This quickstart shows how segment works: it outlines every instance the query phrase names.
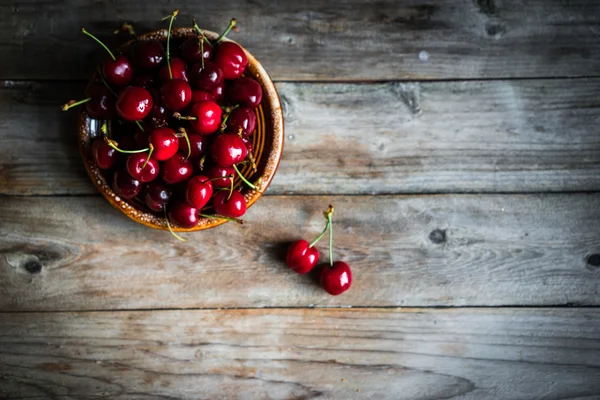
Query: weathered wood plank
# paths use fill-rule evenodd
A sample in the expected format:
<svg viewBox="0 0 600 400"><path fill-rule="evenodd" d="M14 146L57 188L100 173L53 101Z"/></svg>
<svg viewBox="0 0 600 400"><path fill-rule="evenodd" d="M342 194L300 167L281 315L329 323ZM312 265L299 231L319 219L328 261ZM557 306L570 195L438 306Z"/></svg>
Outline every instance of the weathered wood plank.
<svg viewBox="0 0 600 400"><path fill-rule="evenodd" d="M190 240L184 244L170 237L168 232L151 230L129 220L99 197L57 198L2 198L0 209L0 310L68 310L294 306L419 306L514 305L600 305L599 265L596 259L600 253L600 194L558 195L478 195L343 197L266 197L248 211L245 225L229 224L212 230L186 235ZM346 260L353 268L355 277L352 290L334 298L319 288L312 276L299 276L287 268L282 259L291 240L316 237L325 223L321 212L330 201L336 205L335 258ZM318 245L324 262L328 262L327 245L326 240Z"/></svg>
<svg viewBox="0 0 600 400"><path fill-rule="evenodd" d="M163 1L160 5L139 0L118 3L85 0L45 1L42 9L37 2L18 0L4 6L0 16L0 43L4 55L0 61L0 79L69 79L87 77L94 68L95 56L103 53L98 46L78 31L84 26L111 43L112 31L124 20L134 21L140 33L166 26L158 21L177 7L181 12L177 25L185 26L194 14L204 28L221 31L233 15L239 19L241 32L233 35L261 60L274 78L279 80L352 79L409 79L586 76L597 75L600 68L600 4L593 0L562 1L558 0L487 0L435 1L425 0L405 1L383 0L376 3L362 0L285 2L258 0L242 2L234 0L218 1Z"/></svg>
<svg viewBox="0 0 600 400"><path fill-rule="evenodd" d="M373 310L274 309L260 310L173 311L28 314L0 314L0 397L8 399L54 398L59 399L204 399L227 398L311 399L315 398L342 399L364 398L373 399L594 399L600 397L600 311L596 309L488 309L434 310L405 309Z"/></svg>
<svg viewBox="0 0 600 400"><path fill-rule="evenodd" d="M413 84L349 84L279 83L278 88L285 107L286 141L282 163L269 194L346 194L468 192L588 191L600 190L600 142L598 138L600 79L478 82L444 82ZM75 117L59 111L59 105L67 99L79 97L83 84L72 83L5 82L0 97L0 194L94 194L95 190L86 177L74 141Z"/></svg>

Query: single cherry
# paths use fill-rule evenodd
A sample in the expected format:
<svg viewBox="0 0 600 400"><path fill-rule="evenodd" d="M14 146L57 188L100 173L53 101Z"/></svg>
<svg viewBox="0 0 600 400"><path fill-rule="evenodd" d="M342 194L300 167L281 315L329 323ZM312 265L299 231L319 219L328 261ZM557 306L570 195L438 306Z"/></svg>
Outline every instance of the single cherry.
<svg viewBox="0 0 600 400"><path fill-rule="evenodd" d="M193 177L187 182L186 189L186 200L189 205L197 209L201 210L208 202L212 196L213 192L213 187L211 182L208 177L199 175Z"/></svg>
<svg viewBox="0 0 600 400"><path fill-rule="evenodd" d="M186 159L184 155L178 154L172 157L163 163L161 167L161 176L164 182L168 184L174 184L182 182L190 178L193 172L193 166L190 160Z"/></svg>
<svg viewBox="0 0 600 400"><path fill-rule="evenodd" d="M215 132L219 129L221 123L222 111L219 105L212 101L203 101L194 104L190 112L190 117L182 117L180 118L190 120L190 123L195 131L200 134L211 134Z"/></svg>
<svg viewBox="0 0 600 400"><path fill-rule="evenodd" d="M191 146L191 152L188 146L188 141L183 137L179 137L179 152L184 155L190 154L189 158L194 159L198 158L204 153L206 145L207 140L205 136L198 134L188 134L188 139Z"/></svg>
<svg viewBox="0 0 600 400"><path fill-rule="evenodd" d="M247 137L251 135L254 131L256 127L256 116L255 112L251 109L246 107L240 107L233 110L230 114L227 120L226 125L227 125L226 130L227 133L236 133L236 134L241 132L242 136Z"/></svg>
<svg viewBox="0 0 600 400"><path fill-rule="evenodd" d="M330 295L338 295L348 290L352 283L352 273L348 264L341 261L335 261L332 266L324 266L321 272L321 285Z"/></svg>
<svg viewBox="0 0 600 400"><path fill-rule="evenodd" d="M222 84L211 90L211 94L213 95L214 99L214 101L219 103L223 101L225 97L225 86L226 85Z"/></svg>
<svg viewBox="0 0 600 400"><path fill-rule="evenodd" d="M206 176L210 178L214 187L221 188L229 188L233 179L236 173L232 167L213 166L209 168L205 171Z"/></svg>
<svg viewBox="0 0 600 400"><path fill-rule="evenodd" d="M194 37L186 40L183 44L181 49L181 53L184 59L190 63L201 62L204 57L204 61L211 60L213 52L213 46L206 41L201 45L202 38Z"/></svg>
<svg viewBox="0 0 600 400"><path fill-rule="evenodd" d="M98 168L105 170L112 168L115 164L118 158L118 152L107 144L103 139L97 138L92 142L91 149L93 158Z"/></svg>
<svg viewBox="0 0 600 400"><path fill-rule="evenodd" d="M153 211L157 212L162 211L171 198L172 192L167 186L160 182L156 181L152 181L152 182L145 186L145 195L144 199L147 206Z"/></svg>
<svg viewBox="0 0 600 400"><path fill-rule="evenodd" d="M246 202L244 197L239 191L232 191L230 196L230 191L221 191L214 196L213 205L216 213L223 216L234 218L242 217L246 211Z"/></svg>
<svg viewBox="0 0 600 400"><path fill-rule="evenodd" d="M90 101L86 102L85 105L86 110L92 118L109 120L116 118L116 112L115 105L116 103L114 95L104 86L96 85L90 89L89 93Z"/></svg>
<svg viewBox="0 0 600 400"><path fill-rule="evenodd" d="M171 58L170 63L172 78L170 74L168 65L164 65L159 72L159 76L162 82L167 82L173 79L181 79L188 83L187 66L184 61L179 58Z"/></svg>
<svg viewBox="0 0 600 400"><path fill-rule="evenodd" d="M239 136L235 134L225 134L221 135L218 135L214 140L211 147L211 153L214 160L218 165L228 167L243 161L247 155L247 149L245 144Z"/></svg>
<svg viewBox="0 0 600 400"><path fill-rule="evenodd" d="M215 99L211 92L206 91L202 90L193 90L192 93L192 102L197 103L195 102L206 101L214 101Z"/></svg>
<svg viewBox="0 0 600 400"><path fill-rule="evenodd" d="M149 114L153 107L153 101L149 92L143 88L133 86L129 86L120 92L116 105L116 110L120 117L128 121L138 121L144 119Z"/></svg>
<svg viewBox="0 0 600 400"><path fill-rule="evenodd" d="M137 66L147 69L152 69L158 67L162 62L164 58L164 49L161 43L157 40L139 40L135 43L134 50L134 60Z"/></svg>
<svg viewBox="0 0 600 400"><path fill-rule="evenodd" d="M197 89L210 91L223 84L224 78L223 73L219 67L211 62L207 61L203 63L197 63L192 66L190 70L190 79L193 86Z"/></svg>
<svg viewBox="0 0 600 400"><path fill-rule="evenodd" d="M219 44L216 50L216 54L213 61L223 72L225 79L235 79L242 75L248 63L247 57L243 49L237 44L233 42L224 42Z"/></svg>
<svg viewBox="0 0 600 400"><path fill-rule="evenodd" d="M184 228L192 228L198 224L198 209L192 207L184 201L178 201L168 206L168 219L174 224Z"/></svg>
<svg viewBox="0 0 600 400"><path fill-rule="evenodd" d="M140 191L142 187L141 182L137 180L132 177L125 171L119 171L114 173L112 188L116 194L124 199L130 199L136 196Z"/></svg>
<svg viewBox="0 0 600 400"><path fill-rule="evenodd" d="M312 247L307 240L298 240L293 242L288 250L286 257L286 264L297 273L304 274L312 270L318 262L319 258L319 253L316 247Z"/></svg>
<svg viewBox="0 0 600 400"><path fill-rule="evenodd" d="M131 177L144 183L150 182L157 178L159 171L159 163L151 157L151 154L145 153L135 153L128 157L126 165L127 171Z"/></svg>
<svg viewBox="0 0 600 400"><path fill-rule="evenodd" d="M161 127L153 129L148 138L154 149L153 152L153 158L159 161L165 161L170 159L177 153L179 146L179 141L174 130L168 127Z"/></svg>
<svg viewBox="0 0 600 400"><path fill-rule="evenodd" d="M188 83L181 79L174 79L165 83L161 88L161 97L164 104L167 108L173 111L181 111L191 102L192 96L192 91Z"/></svg>
<svg viewBox="0 0 600 400"><path fill-rule="evenodd" d="M250 78L240 78L230 83L227 92L228 99L234 104L240 104L252 108L258 107L262 100L262 88L258 82Z"/></svg>
<svg viewBox="0 0 600 400"><path fill-rule="evenodd" d="M103 62L102 67L102 73L108 83L113 86L119 86L117 87L125 86L131 82L134 74L133 68L129 59L129 58L124 55L115 56L111 50L101 41L96 37L82 28L82 32L97 42L106 50L110 57L111 58Z"/></svg>

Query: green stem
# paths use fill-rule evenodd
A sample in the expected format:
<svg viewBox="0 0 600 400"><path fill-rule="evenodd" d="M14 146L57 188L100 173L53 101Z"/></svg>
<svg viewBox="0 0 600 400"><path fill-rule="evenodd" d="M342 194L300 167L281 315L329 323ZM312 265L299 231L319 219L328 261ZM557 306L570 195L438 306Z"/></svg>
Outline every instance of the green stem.
<svg viewBox="0 0 600 400"><path fill-rule="evenodd" d="M333 249L332 251L333 245L333 235L332 216L332 212L331 212L327 214L329 229L329 251L330 265L332 268L333 264ZM333 210L332 206L331 209Z"/></svg>
<svg viewBox="0 0 600 400"><path fill-rule="evenodd" d="M245 222L241 219L227 217L219 215L209 215L200 213L199 215L205 218L213 218L222 219L230 221L233 221L240 224L242 224Z"/></svg>
<svg viewBox="0 0 600 400"><path fill-rule="evenodd" d="M234 163L233 167L236 172L242 181L248 185L251 188L255 190L258 190L256 186L247 180L241 173L235 164Z"/></svg>
<svg viewBox="0 0 600 400"><path fill-rule="evenodd" d="M183 242L186 242L187 240L178 235L172 230L168 217L166 209L166 206L164 209L164 213L167 226L171 234L177 239Z"/></svg>
<svg viewBox="0 0 600 400"><path fill-rule="evenodd" d="M116 59L114 55L110 49L101 41L96 37L95 36L88 32L83 28L80 30L86 35L90 37L102 46L109 54L113 61L116 61Z"/></svg>
<svg viewBox="0 0 600 400"><path fill-rule="evenodd" d="M309 248L311 248L320 241L327 231L327 230L330 226L330 224L329 220L328 220L323 231L321 233L314 241L310 243Z"/></svg>
<svg viewBox="0 0 600 400"><path fill-rule="evenodd" d="M148 148L137 150L123 150L118 148L118 144L115 141L105 137L105 140L109 146L119 152L127 154L131 154L142 153L150 150L150 148Z"/></svg>
<svg viewBox="0 0 600 400"><path fill-rule="evenodd" d="M170 18L168 31L167 38L167 53L166 51L167 64L170 78L173 79L170 61L170 40L173 21L178 14L178 10L176 10L168 17L163 18L163 20L167 18Z"/></svg>
<svg viewBox="0 0 600 400"><path fill-rule="evenodd" d="M99 75L102 82L109 91L116 97L118 97L117 93L110 87L103 76L103 75L101 70L99 66L97 70Z"/></svg>
<svg viewBox="0 0 600 400"><path fill-rule="evenodd" d="M225 37L231 30L231 29L235 27L237 23L237 20L234 18L232 18L226 30L219 36L215 42L215 44L217 44L222 41Z"/></svg>
<svg viewBox="0 0 600 400"><path fill-rule="evenodd" d="M199 27L197 24L195 19L193 19L193 27L199 34L203 41L210 45L211 45L211 43L204 33Z"/></svg>
<svg viewBox="0 0 600 400"><path fill-rule="evenodd" d="M232 194L234 187L234 179L232 178L230 179L231 183L230 190L227 200L228 201L229 201L232 195Z"/></svg>
<svg viewBox="0 0 600 400"><path fill-rule="evenodd" d="M191 146L187 132L184 131L183 134L186 141L186 143L188 147L188 153L186 157L186 161L191 155Z"/></svg>
<svg viewBox="0 0 600 400"><path fill-rule="evenodd" d="M141 121L135 121L135 123L141 131L145 133L145 131L143 127L140 122Z"/></svg>
<svg viewBox="0 0 600 400"><path fill-rule="evenodd" d="M153 145L150 142L149 147L149 151L148 156L145 162L142 167L142 171L145 168L149 161L149 159L150 159L154 149Z"/></svg>
<svg viewBox="0 0 600 400"><path fill-rule="evenodd" d="M64 104L61 109L64 111L66 111L73 107L89 102L91 100L91 96L87 98L76 102L69 102Z"/></svg>
<svg viewBox="0 0 600 400"><path fill-rule="evenodd" d="M226 113L220 126L220 131L223 132L224 132L227 127L227 124L226 124L230 116L233 111L241 105L238 104L233 107L228 109L228 112Z"/></svg>

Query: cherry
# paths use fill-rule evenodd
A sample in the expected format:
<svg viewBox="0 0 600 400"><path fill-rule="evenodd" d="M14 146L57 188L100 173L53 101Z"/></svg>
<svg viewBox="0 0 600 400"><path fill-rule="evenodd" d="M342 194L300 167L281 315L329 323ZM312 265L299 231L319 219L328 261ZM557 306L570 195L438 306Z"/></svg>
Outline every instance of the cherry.
<svg viewBox="0 0 600 400"><path fill-rule="evenodd" d="M235 104L240 104L252 108L258 107L262 100L262 88L258 82L250 78L240 78L232 82L229 86L227 92L227 96L230 101Z"/></svg>
<svg viewBox="0 0 600 400"><path fill-rule="evenodd" d="M110 58L102 63L102 72L106 80L110 85L117 86L124 86L130 83L133 77L133 68L129 59L129 58L123 55L115 56L109 48L101 41L96 37L82 28L82 32L97 42L108 52Z"/></svg>
<svg viewBox="0 0 600 400"><path fill-rule="evenodd" d="M288 250L286 257L286 264L297 273L304 274L313 269L318 262L319 258L319 253L316 247L312 247L306 240L301 239L293 242Z"/></svg>
<svg viewBox="0 0 600 400"><path fill-rule="evenodd" d="M206 176L210 178L214 187L222 188L226 188L230 187L233 179L232 177L235 176L235 170L231 167L213 166L206 170ZM220 177L222 179L216 179Z"/></svg>
<svg viewBox="0 0 600 400"><path fill-rule="evenodd" d="M167 108L173 111L179 111L184 109L190 102L192 98L192 92L188 83L181 79L172 79L161 86L161 97L164 104Z"/></svg>
<svg viewBox="0 0 600 400"><path fill-rule="evenodd" d="M192 93L192 102L197 103L195 102L206 101L214 101L215 99L211 92L206 91L202 90L193 90Z"/></svg>
<svg viewBox="0 0 600 400"><path fill-rule="evenodd" d="M179 153L186 155L190 153L189 159L194 159L198 158L204 153L206 145L206 140L205 136L197 134L188 134L188 139L192 148L190 152L187 141L183 138L179 138Z"/></svg>
<svg viewBox="0 0 600 400"><path fill-rule="evenodd" d="M207 204L213 193L213 187L211 182L209 178L205 176L194 176L187 182L186 189L186 200L189 205L195 208L200 210Z"/></svg>
<svg viewBox="0 0 600 400"><path fill-rule="evenodd" d="M112 188L116 194L124 199L130 199L136 196L140 192L141 188L141 182L137 180L132 177L125 171L119 171L114 173Z"/></svg>
<svg viewBox="0 0 600 400"><path fill-rule="evenodd" d="M91 149L93 158L98 168L105 170L112 168L115 164L118 158L118 152L107 144L103 139L97 138L92 142Z"/></svg>
<svg viewBox="0 0 600 400"><path fill-rule="evenodd" d="M153 101L149 92L143 88L133 86L129 86L120 92L116 105L116 110L120 117L128 121L138 121L144 119L149 114L153 107Z"/></svg>
<svg viewBox="0 0 600 400"><path fill-rule="evenodd" d="M136 65L142 68L151 69L158 67L162 62L164 58L164 49L160 41L156 40L138 40L134 47L134 58Z"/></svg>
<svg viewBox="0 0 600 400"><path fill-rule="evenodd" d="M179 141L174 130L167 127L160 127L153 129L149 136L149 143L151 143L154 149L153 152L153 158L159 161L165 161L171 159L176 154L179 147Z"/></svg>
<svg viewBox="0 0 600 400"><path fill-rule="evenodd" d="M197 63L192 66L190 70L190 77L192 85L197 89L205 90L209 91L214 89L222 84L224 80L223 73L217 65L211 62L207 61L203 63Z"/></svg>
<svg viewBox="0 0 600 400"><path fill-rule="evenodd" d="M201 42L202 38L188 38L183 44L181 50L183 58L190 63L201 62L203 58L205 60L210 60L212 56L213 52L213 46L206 41L205 40L201 47Z"/></svg>
<svg viewBox="0 0 600 400"><path fill-rule="evenodd" d="M214 196L213 205L216 213L220 215L233 218L237 218L243 215L246 211L246 202L244 196L240 192L236 191L229 192L227 191L221 191Z"/></svg>
<svg viewBox="0 0 600 400"><path fill-rule="evenodd" d="M137 153L129 156L126 165L127 171L131 177L144 183L149 182L157 178L159 171L159 163L151 157L151 154L147 153Z"/></svg>
<svg viewBox="0 0 600 400"><path fill-rule="evenodd" d="M173 79L181 79L188 83L187 66L184 61L179 58L172 58L170 61L171 72L172 76L170 75L168 65L162 66L159 72L159 76L162 82L167 82Z"/></svg>
<svg viewBox="0 0 600 400"><path fill-rule="evenodd" d="M248 63L248 60L245 51L237 44L233 42L223 42L217 48L215 57L213 61L222 71L225 79L235 79L242 75Z"/></svg>
<svg viewBox="0 0 600 400"><path fill-rule="evenodd" d="M218 135L213 142L211 148L211 153L214 160L219 165L227 167L238 163L244 160L247 155L247 149L245 144L239 136L235 134L224 134L222 135Z"/></svg>
<svg viewBox="0 0 600 400"><path fill-rule="evenodd" d="M161 172L161 176L164 182L168 184L174 184L182 182L190 178L193 172L193 168L192 163L181 154L177 154L162 164Z"/></svg>
<svg viewBox="0 0 600 400"><path fill-rule="evenodd" d="M183 201L178 201L168 207L168 219L175 224L181 227L186 228L191 228L197 225L199 221L198 218L198 210L190 205Z"/></svg>
<svg viewBox="0 0 600 400"><path fill-rule="evenodd" d="M222 111L219 105L212 101L203 101L194 104L190 112L191 116L189 117L182 117L175 114L176 118L186 119L190 120L190 123L195 131L200 134L211 134L215 132L219 129L221 123Z"/></svg>
<svg viewBox="0 0 600 400"><path fill-rule="evenodd" d="M86 102L85 105L86 110L92 118L109 120L110 119L114 119L116 115L115 103L115 96L104 86L96 85L91 88L89 92L90 101Z"/></svg>
<svg viewBox="0 0 600 400"><path fill-rule="evenodd" d="M237 133L241 131L242 136L247 137L252 134L255 129L257 120L255 112L251 109L246 107L240 107L233 110L229 115L226 125L227 125L226 132L231 133Z"/></svg>
<svg viewBox="0 0 600 400"><path fill-rule="evenodd" d="M172 193L170 189L165 185L156 181L154 181L146 185L145 192L145 197L144 199L147 206L153 211L157 212L163 210L166 205L169 201L171 197Z"/></svg>
<svg viewBox="0 0 600 400"><path fill-rule="evenodd" d="M335 261L331 267L326 266L322 269L320 282L322 287L331 295L338 295L348 290L352 283L352 273L348 264L341 261Z"/></svg>
<svg viewBox="0 0 600 400"><path fill-rule="evenodd" d="M162 98L159 96L155 96L153 102L153 107L150 115L157 120L164 121L170 116L170 114L167 108L163 103Z"/></svg>
<svg viewBox="0 0 600 400"><path fill-rule="evenodd" d="M141 87L148 90L154 88L156 82L155 81L153 76L144 74L142 75L138 75L133 79L133 83L131 84L134 86Z"/></svg>
<svg viewBox="0 0 600 400"><path fill-rule="evenodd" d="M226 85L222 84L211 90L211 94L213 95L214 99L214 101L218 102L222 102L225 97L225 86Z"/></svg>

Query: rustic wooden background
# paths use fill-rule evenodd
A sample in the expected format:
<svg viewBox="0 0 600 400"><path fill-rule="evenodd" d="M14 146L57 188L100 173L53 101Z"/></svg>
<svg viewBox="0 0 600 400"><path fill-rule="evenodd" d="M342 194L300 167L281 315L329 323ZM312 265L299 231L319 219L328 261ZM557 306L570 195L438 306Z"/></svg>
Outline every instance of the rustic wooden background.
<svg viewBox="0 0 600 400"><path fill-rule="evenodd" d="M0 398L12 399L510 399L600 399L600 3L595 0L460 0L220 1L105 2L89 0L1 0L0 11ZM204 28L219 30L235 15L242 31L233 35L261 60L277 84L285 108L286 146L278 174L266 197L248 211L245 226L231 224L190 236L185 244L128 220L101 198L86 176L75 145L75 115L59 112L59 104L80 94L101 51L78 31L83 26L112 42L111 31L126 19L143 31L161 26L157 20L178 7L182 13L177 25L186 25L193 14ZM296 276L282 262L288 242L299 237L313 237L322 229L322 211L330 201L336 205L336 255L354 267L353 289L338 298L326 295L309 276Z"/></svg>

